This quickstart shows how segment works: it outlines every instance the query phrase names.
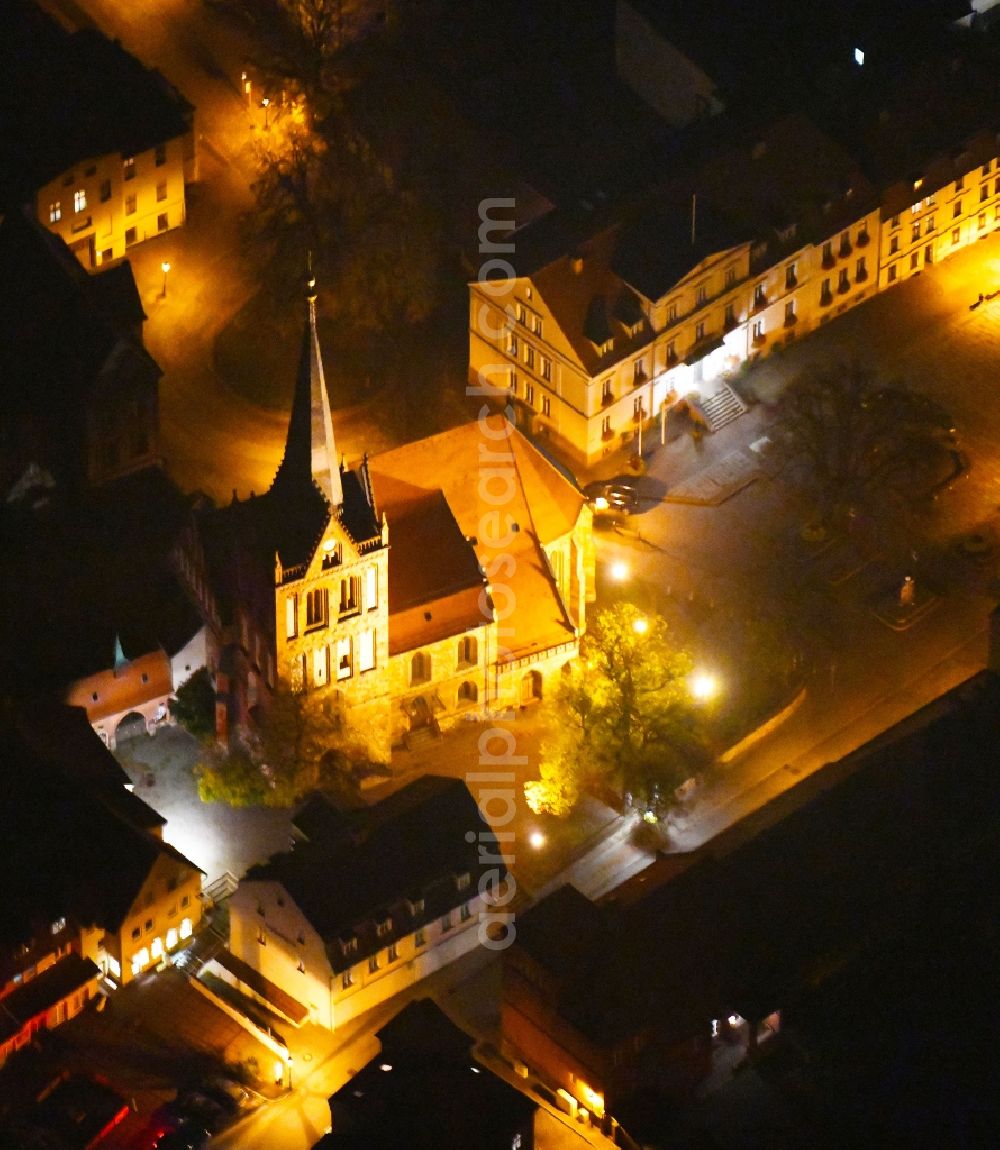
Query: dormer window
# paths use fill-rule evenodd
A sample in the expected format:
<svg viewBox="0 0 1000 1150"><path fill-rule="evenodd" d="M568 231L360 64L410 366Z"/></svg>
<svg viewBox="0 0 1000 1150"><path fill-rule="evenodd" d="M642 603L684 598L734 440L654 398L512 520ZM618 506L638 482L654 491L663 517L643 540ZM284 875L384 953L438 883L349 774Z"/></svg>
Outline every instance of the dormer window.
<svg viewBox="0 0 1000 1150"><path fill-rule="evenodd" d="M376 933L377 937L382 938L387 937L392 931L392 918L388 916L376 922Z"/></svg>
<svg viewBox="0 0 1000 1150"><path fill-rule="evenodd" d="M406 899L406 904L410 915L415 918L424 914L425 910L425 900L423 896Z"/></svg>
<svg viewBox="0 0 1000 1150"><path fill-rule="evenodd" d="M454 877L456 890L461 891L467 890L471 883L471 877L470 873L466 871L455 875Z"/></svg>
<svg viewBox="0 0 1000 1150"><path fill-rule="evenodd" d="M354 935L342 937L339 940L341 951L346 956L356 954L358 950L358 938Z"/></svg>

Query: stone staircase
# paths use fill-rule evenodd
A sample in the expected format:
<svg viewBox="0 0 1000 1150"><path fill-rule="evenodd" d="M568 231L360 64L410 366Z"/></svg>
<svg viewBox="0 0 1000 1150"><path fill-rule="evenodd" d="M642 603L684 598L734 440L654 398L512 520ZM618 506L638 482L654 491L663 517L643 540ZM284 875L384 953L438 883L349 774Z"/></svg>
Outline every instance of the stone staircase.
<svg viewBox="0 0 1000 1150"><path fill-rule="evenodd" d="M704 416L709 431L714 432L732 422L748 410L746 406L732 388L723 382L712 396L699 400L699 406Z"/></svg>

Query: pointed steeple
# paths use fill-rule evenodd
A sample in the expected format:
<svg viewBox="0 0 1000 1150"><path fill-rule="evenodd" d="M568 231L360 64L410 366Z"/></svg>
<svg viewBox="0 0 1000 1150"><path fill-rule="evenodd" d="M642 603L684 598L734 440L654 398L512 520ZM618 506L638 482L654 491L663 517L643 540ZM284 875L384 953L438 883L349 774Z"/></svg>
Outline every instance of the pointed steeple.
<svg viewBox="0 0 1000 1150"><path fill-rule="evenodd" d="M330 405L316 328L316 302L315 279L310 270L307 286L307 320L304 330L297 378L284 455L272 486L291 486L296 489L303 483L314 482L330 505L335 509L343 504L343 492L333 429Z"/></svg>
<svg viewBox="0 0 1000 1150"><path fill-rule="evenodd" d="M120 635L116 632L114 642L113 667L114 674L129 664L129 660L125 656L121 642Z"/></svg>

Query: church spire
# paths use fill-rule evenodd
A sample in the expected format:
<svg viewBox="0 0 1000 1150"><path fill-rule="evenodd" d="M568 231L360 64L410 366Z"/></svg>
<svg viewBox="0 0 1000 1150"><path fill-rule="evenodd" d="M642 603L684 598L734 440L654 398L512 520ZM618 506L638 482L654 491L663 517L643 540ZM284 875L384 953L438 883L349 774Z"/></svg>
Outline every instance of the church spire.
<svg viewBox="0 0 1000 1150"><path fill-rule="evenodd" d="M315 280L310 267L306 296L307 314L284 456L272 486L297 485L306 479L313 481L333 508L343 505L343 492L328 395L316 328L316 301Z"/></svg>

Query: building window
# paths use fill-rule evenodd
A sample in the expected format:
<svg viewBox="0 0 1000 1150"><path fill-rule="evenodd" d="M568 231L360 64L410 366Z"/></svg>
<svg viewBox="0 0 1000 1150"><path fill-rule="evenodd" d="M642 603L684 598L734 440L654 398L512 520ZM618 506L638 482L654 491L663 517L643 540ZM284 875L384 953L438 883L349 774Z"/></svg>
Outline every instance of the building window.
<svg viewBox="0 0 1000 1150"><path fill-rule="evenodd" d="M452 924L451 913L449 912L442 916L440 920L441 929L443 933L450 931Z"/></svg>
<svg viewBox="0 0 1000 1150"><path fill-rule="evenodd" d="M900 225L900 217L898 214L891 217L890 225L892 229L897 229Z"/></svg>
<svg viewBox="0 0 1000 1150"><path fill-rule="evenodd" d="M313 682L316 687L322 687L328 682L328 670L329 648L325 645L313 650Z"/></svg>
<svg viewBox="0 0 1000 1150"><path fill-rule="evenodd" d="M724 323L727 328L731 328L736 325L735 306L733 303L727 303L725 307L724 319Z"/></svg>
<svg viewBox="0 0 1000 1150"><path fill-rule="evenodd" d="M678 306L676 302L673 302L668 305L668 322L671 323L676 322L678 315Z"/></svg>
<svg viewBox="0 0 1000 1150"><path fill-rule="evenodd" d="M633 385L641 383L647 378L644 358L641 357L634 362L633 369Z"/></svg>
<svg viewBox="0 0 1000 1150"><path fill-rule="evenodd" d="M462 922L466 922L472 917L472 913L468 903L463 903L460 909L460 917Z"/></svg>
<svg viewBox="0 0 1000 1150"><path fill-rule="evenodd" d="M855 276L856 282L862 282L866 280L868 275L865 256L857 259Z"/></svg>
<svg viewBox="0 0 1000 1150"><path fill-rule="evenodd" d="M602 405L606 406L612 402L613 402L613 380L609 378L602 381Z"/></svg>
<svg viewBox="0 0 1000 1150"><path fill-rule="evenodd" d="M133 157L127 157L123 159L123 176L125 180L131 180L135 178L136 173L135 158Z"/></svg>
<svg viewBox="0 0 1000 1150"><path fill-rule="evenodd" d="M675 341L669 341L666 348L666 361L668 367L676 364L678 357L677 355Z"/></svg>
<svg viewBox="0 0 1000 1150"><path fill-rule="evenodd" d="M606 440L611 438L612 434L612 425L610 416L605 416L602 421L601 429L602 431L602 438Z"/></svg>
<svg viewBox="0 0 1000 1150"><path fill-rule="evenodd" d="M426 652L417 652L412 656L411 663L411 673L410 678L411 684L427 683L431 677L431 656Z"/></svg>
<svg viewBox="0 0 1000 1150"><path fill-rule="evenodd" d="M169 225L168 220L168 213L162 213L157 216L157 230L160 232L166 231Z"/></svg>
<svg viewBox="0 0 1000 1150"><path fill-rule="evenodd" d="M959 176L955 182L955 191L958 192L964 190L964 176Z"/></svg>
<svg viewBox="0 0 1000 1150"><path fill-rule="evenodd" d="M986 216L985 212L980 212L977 221L977 229L981 231L985 229L986 225Z"/></svg>
<svg viewBox="0 0 1000 1150"><path fill-rule="evenodd" d="M549 396L542 396L542 415L546 417L551 417L551 401Z"/></svg>
<svg viewBox="0 0 1000 1150"><path fill-rule="evenodd" d="M459 640L458 647L458 664L459 668L473 665L477 662L478 654L478 645L477 638L472 635L465 635Z"/></svg>
<svg viewBox="0 0 1000 1150"><path fill-rule="evenodd" d="M474 682L466 680L461 683L458 689L457 696L459 705L475 703L478 699L478 690L477 686Z"/></svg>
<svg viewBox="0 0 1000 1150"><path fill-rule="evenodd" d="M386 937L391 933L392 927L392 921L391 917L388 917L376 922L376 931L377 937L382 938Z"/></svg>
<svg viewBox="0 0 1000 1150"><path fill-rule="evenodd" d="M985 202L989 196L989 187L988 182L983 182L980 187L980 203Z"/></svg>
<svg viewBox="0 0 1000 1150"><path fill-rule="evenodd" d="M167 148L165 143L159 143L155 149L155 164L157 167L162 166L166 163L167 155Z"/></svg>
<svg viewBox="0 0 1000 1150"><path fill-rule="evenodd" d="M896 281L897 275L897 269L895 263L888 268L887 281L888 283L892 283Z"/></svg>
<svg viewBox="0 0 1000 1150"><path fill-rule="evenodd" d="M152 959L157 960L162 958L164 949L162 940L158 937L151 942L151 953Z"/></svg>
<svg viewBox="0 0 1000 1150"><path fill-rule="evenodd" d="M337 640L336 647L337 669L337 680L341 681L350 678L352 674L352 663L351 640L350 635Z"/></svg>
<svg viewBox="0 0 1000 1150"><path fill-rule="evenodd" d="M387 960L390 964L398 961L399 956L397 944L394 943L389 946L387 953Z"/></svg>
<svg viewBox="0 0 1000 1150"><path fill-rule="evenodd" d="M361 580L357 575L341 579L339 614L342 617L360 612Z"/></svg>
<svg viewBox="0 0 1000 1150"><path fill-rule="evenodd" d="M166 946L168 950L171 950L177 946L178 940L178 933L176 928L171 927L167 930L166 939Z"/></svg>
<svg viewBox="0 0 1000 1150"><path fill-rule="evenodd" d="M518 342L516 334L512 332L506 332L506 350L509 355L516 357L518 350Z"/></svg>
<svg viewBox="0 0 1000 1150"><path fill-rule="evenodd" d="M953 218L957 218L961 216L962 209L961 200L956 200L953 206Z"/></svg>
<svg viewBox="0 0 1000 1150"><path fill-rule="evenodd" d="M797 318L795 308L795 300L788 300L785 305L784 322L786 326L790 326L794 324Z"/></svg>
<svg viewBox="0 0 1000 1150"><path fill-rule="evenodd" d="M697 323L695 330L695 338L696 342L701 342L705 337L705 325L704 321Z"/></svg>
<svg viewBox="0 0 1000 1150"><path fill-rule="evenodd" d="M707 300L707 290L705 285L699 285L696 292L696 306L702 306Z"/></svg>
<svg viewBox="0 0 1000 1150"><path fill-rule="evenodd" d="M287 596L285 605L286 621L286 639L293 639L297 634L297 595L293 593Z"/></svg>
<svg viewBox="0 0 1000 1150"><path fill-rule="evenodd" d="M416 947L423 947L426 943L426 933L424 928L420 928L415 932L414 941Z"/></svg>
<svg viewBox="0 0 1000 1150"><path fill-rule="evenodd" d="M515 317L517 322L524 324L526 319L526 310L523 304L519 300L515 304Z"/></svg>
<svg viewBox="0 0 1000 1150"><path fill-rule="evenodd" d="M167 181L160 181L156 187L156 198L158 202L166 201L167 196Z"/></svg>
<svg viewBox="0 0 1000 1150"><path fill-rule="evenodd" d="M523 359L526 367L530 370L534 370L534 349L532 346L525 344L523 348Z"/></svg>
<svg viewBox="0 0 1000 1150"><path fill-rule="evenodd" d="M342 950L345 955L356 954L358 949L358 940L356 936L352 935L348 937L340 939L340 945Z"/></svg>
<svg viewBox="0 0 1000 1150"><path fill-rule="evenodd" d="M299 959L296 967L297 971L301 973L305 973L306 968L303 960Z"/></svg>
<svg viewBox="0 0 1000 1150"><path fill-rule="evenodd" d="M894 235L890 238L889 254L893 254L899 251L899 245L898 236Z"/></svg>
<svg viewBox="0 0 1000 1150"><path fill-rule="evenodd" d="M306 592L306 628L308 629L325 626L328 620L328 590L324 588L317 588Z"/></svg>
<svg viewBox="0 0 1000 1150"><path fill-rule="evenodd" d="M353 975L351 970L347 970L342 975L341 981L342 989L345 990L349 989L353 984Z"/></svg>
<svg viewBox="0 0 1000 1150"><path fill-rule="evenodd" d="M134 927L131 933L131 937L132 941L138 941L141 936L141 931L139 927Z"/></svg>
<svg viewBox="0 0 1000 1150"><path fill-rule="evenodd" d="M58 222L61 218L61 202L57 201L49 204L49 215L50 223Z"/></svg>
<svg viewBox="0 0 1000 1150"><path fill-rule="evenodd" d="M531 327L534 334L541 336L542 334L542 321L541 317L533 314Z"/></svg>
<svg viewBox="0 0 1000 1150"><path fill-rule="evenodd" d="M368 962L368 968L369 974L375 974L379 969L378 956L376 954L369 957Z"/></svg>
<svg viewBox="0 0 1000 1150"><path fill-rule="evenodd" d="M732 267L728 267L725 272L725 284L727 288L733 286L736 281L736 270Z"/></svg>
<svg viewBox="0 0 1000 1150"><path fill-rule="evenodd" d="M786 289L793 289L797 284L796 265L794 262L786 266L785 283Z"/></svg>
<svg viewBox="0 0 1000 1150"><path fill-rule="evenodd" d="M994 195L1000 195L1000 175L994 179Z"/></svg>
<svg viewBox="0 0 1000 1150"><path fill-rule="evenodd" d="M842 268L839 273L838 292L842 294L850 290L850 278L848 270L846 268Z"/></svg>
<svg viewBox="0 0 1000 1150"><path fill-rule="evenodd" d="M190 918L184 918L180 926L179 931L180 938L183 940L189 938L193 931L193 925Z"/></svg>
<svg viewBox="0 0 1000 1150"><path fill-rule="evenodd" d="M767 301L766 293L763 284L756 284L754 291L754 307L759 308L764 306Z"/></svg>
<svg viewBox="0 0 1000 1150"><path fill-rule="evenodd" d="M87 202L86 189L79 189L74 192L74 211L78 213L86 210Z"/></svg>
<svg viewBox="0 0 1000 1150"><path fill-rule="evenodd" d="M154 927L154 920L151 918L145 921L144 925L144 929L146 933L151 933Z"/></svg>
<svg viewBox="0 0 1000 1150"><path fill-rule="evenodd" d="M360 674L370 671L375 668L375 629L369 629L359 633L357 637L358 645L358 668Z"/></svg>
<svg viewBox="0 0 1000 1150"><path fill-rule="evenodd" d="M508 376L508 389L512 395L517 395L517 373L514 369L510 369Z"/></svg>
<svg viewBox="0 0 1000 1150"><path fill-rule="evenodd" d="M471 882L471 876L469 872L463 872L455 876L455 884L456 890L461 891L468 889Z"/></svg>
<svg viewBox="0 0 1000 1150"><path fill-rule="evenodd" d="M919 257L919 252L912 252L910 258L910 267L912 271L918 267Z"/></svg>
<svg viewBox="0 0 1000 1150"><path fill-rule="evenodd" d="M135 214L137 207L137 195L134 193L126 196L125 201L125 214L128 215Z"/></svg>
<svg viewBox="0 0 1000 1150"><path fill-rule="evenodd" d="M540 357L540 369L543 380L551 381L551 375L552 363L550 359L544 355Z"/></svg>
<svg viewBox="0 0 1000 1150"><path fill-rule="evenodd" d="M913 242L919 241L921 234L921 226L919 222L915 222L912 227L911 240Z"/></svg>
<svg viewBox="0 0 1000 1150"><path fill-rule="evenodd" d="M754 343L762 343L765 337L764 320L755 320L752 326L752 339Z"/></svg>
<svg viewBox="0 0 1000 1150"><path fill-rule="evenodd" d="M951 235L951 241L952 245L957 245L960 241L960 228L953 228Z"/></svg>
<svg viewBox="0 0 1000 1150"><path fill-rule="evenodd" d="M534 407L534 387L531 383L525 382L525 388L524 401L526 406L530 407Z"/></svg>

